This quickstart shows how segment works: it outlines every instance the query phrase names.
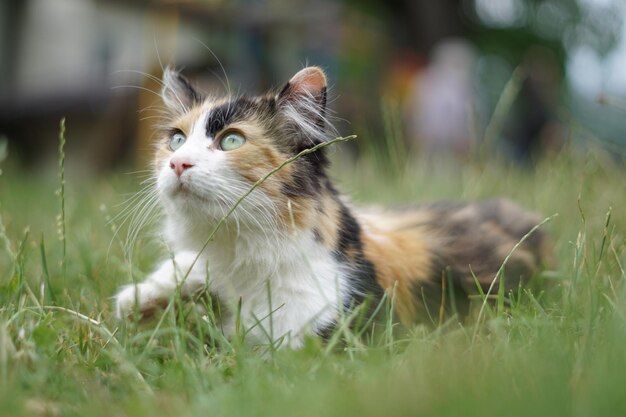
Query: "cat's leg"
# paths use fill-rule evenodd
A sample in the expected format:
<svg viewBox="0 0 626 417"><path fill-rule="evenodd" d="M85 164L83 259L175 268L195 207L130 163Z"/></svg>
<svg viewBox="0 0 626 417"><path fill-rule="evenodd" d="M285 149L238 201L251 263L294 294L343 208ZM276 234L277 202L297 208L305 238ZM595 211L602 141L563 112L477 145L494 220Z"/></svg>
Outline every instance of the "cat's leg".
<svg viewBox="0 0 626 417"><path fill-rule="evenodd" d="M186 278L184 278L196 258L196 254L188 252L175 255L175 259L163 262L159 268L151 274L141 283L128 285L122 288L115 297L116 305L116 314L118 318L128 317L135 309L145 316L149 315L157 308L166 306L180 285L181 297L188 297L205 287L207 280L207 269L201 258L196 262Z"/></svg>

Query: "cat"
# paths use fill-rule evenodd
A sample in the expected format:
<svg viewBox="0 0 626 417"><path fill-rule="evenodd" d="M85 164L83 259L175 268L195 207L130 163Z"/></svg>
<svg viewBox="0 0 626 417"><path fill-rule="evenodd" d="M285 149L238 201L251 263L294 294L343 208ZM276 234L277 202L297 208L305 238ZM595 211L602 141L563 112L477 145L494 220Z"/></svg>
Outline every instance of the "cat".
<svg viewBox="0 0 626 417"><path fill-rule="evenodd" d="M477 293L476 280L486 292L507 255L511 254L505 269L507 291L528 280L550 257L550 246L546 234L539 229L523 239L541 219L504 198L472 203L439 202L409 210L374 211L354 208L340 195L326 173L329 161L323 147L284 166L244 198L207 244L207 240L219 220L253 184L293 155L334 138L335 132L327 117L327 79L319 67L307 67L296 73L282 89L262 96L217 98L205 96L177 71L169 68L164 72L162 98L168 113L159 136L154 162L158 193L165 214L164 235L175 255L140 283L123 287L116 296L116 316L128 318L134 310L149 316L154 309L166 305L178 289L184 298L208 290L227 308L221 323L227 337L235 333L237 319L248 329L247 340L253 343L267 343L269 338L283 341L283 346L300 347L307 335L329 336L339 317L367 300L376 305L387 291L393 293L395 314L401 322L409 324L437 314L449 293L459 311L467 311L468 296ZM491 292L498 290L498 281Z"/></svg>

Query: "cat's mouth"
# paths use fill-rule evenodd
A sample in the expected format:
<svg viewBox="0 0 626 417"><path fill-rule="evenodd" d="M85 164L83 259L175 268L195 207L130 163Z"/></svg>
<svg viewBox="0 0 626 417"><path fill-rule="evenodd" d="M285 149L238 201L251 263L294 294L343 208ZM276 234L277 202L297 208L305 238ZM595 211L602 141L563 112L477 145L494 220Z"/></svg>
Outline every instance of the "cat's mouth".
<svg viewBox="0 0 626 417"><path fill-rule="evenodd" d="M206 192L200 193L190 184L179 181L171 190L171 196L177 198L181 198L189 200L197 201L203 205L212 205L227 206L227 203L218 198L211 198L211 196L207 195Z"/></svg>
<svg viewBox="0 0 626 417"><path fill-rule="evenodd" d="M193 188L192 186L181 181L180 180L172 189L171 193L173 196L194 198L205 199L204 196L199 195Z"/></svg>

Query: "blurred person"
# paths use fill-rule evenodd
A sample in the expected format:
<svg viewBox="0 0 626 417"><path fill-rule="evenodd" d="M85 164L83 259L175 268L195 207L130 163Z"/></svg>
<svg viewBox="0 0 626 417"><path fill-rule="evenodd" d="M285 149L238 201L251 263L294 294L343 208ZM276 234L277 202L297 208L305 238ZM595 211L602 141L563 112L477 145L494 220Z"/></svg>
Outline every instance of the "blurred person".
<svg viewBox="0 0 626 417"><path fill-rule="evenodd" d="M468 153L472 146L471 123L471 107L474 100L473 87L473 71L475 56L472 46L466 41L454 38L444 40L435 46L430 63L423 70L416 73L411 83L405 110L406 129L409 142L415 147L427 153L450 154L462 156Z"/></svg>

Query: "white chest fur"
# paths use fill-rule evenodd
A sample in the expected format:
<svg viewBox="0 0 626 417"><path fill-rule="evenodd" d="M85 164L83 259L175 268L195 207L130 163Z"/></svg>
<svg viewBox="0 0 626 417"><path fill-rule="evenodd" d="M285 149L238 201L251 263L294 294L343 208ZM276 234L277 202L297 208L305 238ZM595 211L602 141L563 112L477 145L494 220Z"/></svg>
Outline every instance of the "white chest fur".
<svg viewBox="0 0 626 417"><path fill-rule="evenodd" d="M312 233L308 232L299 236L287 237L271 241L264 239L239 239L232 245L222 245L218 242L208 248L206 258L209 274L209 289L232 307L242 298L241 317L245 326L252 329L249 335L255 343L269 342L268 337L274 340L285 337L291 346L298 345L302 336L328 324L337 317L338 310L343 304L344 285L345 279L332 254L314 239ZM235 330L232 316L225 325L226 333Z"/></svg>
<svg viewBox="0 0 626 417"><path fill-rule="evenodd" d="M222 324L227 337L235 332L235 312L241 299L240 317L248 342L264 344L282 339L284 344L294 347L301 345L303 336L328 325L336 318L346 293L346 277L333 254L316 241L311 232L304 232L296 236L273 236L241 237L226 241L223 234L220 239L210 243L194 265L181 287L182 295L188 295L207 285L210 292L217 295L230 313ZM124 288L117 296L118 315L123 316L132 310L136 301L140 311L151 309L155 305L167 302L196 258L196 252L182 251L175 256L176 269L170 261L166 261L141 284Z"/></svg>

